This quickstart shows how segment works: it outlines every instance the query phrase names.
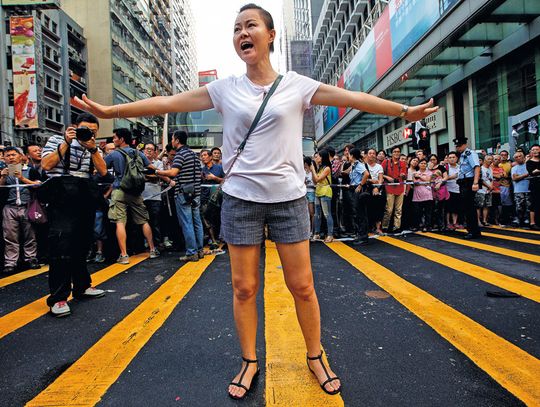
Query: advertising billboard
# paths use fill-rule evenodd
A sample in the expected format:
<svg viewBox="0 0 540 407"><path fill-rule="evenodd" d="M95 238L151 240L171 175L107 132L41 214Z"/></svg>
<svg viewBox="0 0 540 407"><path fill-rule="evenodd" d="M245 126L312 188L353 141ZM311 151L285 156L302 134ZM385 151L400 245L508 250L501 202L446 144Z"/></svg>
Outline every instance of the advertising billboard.
<svg viewBox="0 0 540 407"><path fill-rule="evenodd" d="M440 17L439 2L431 0L393 0L388 4L392 45L392 58L394 63L410 49L428 30Z"/></svg>
<svg viewBox="0 0 540 407"><path fill-rule="evenodd" d="M13 78L14 98L15 126L27 128L38 128L37 81L35 63L35 46L34 21L32 16L21 16L17 17L10 17L10 30L12 49Z"/></svg>

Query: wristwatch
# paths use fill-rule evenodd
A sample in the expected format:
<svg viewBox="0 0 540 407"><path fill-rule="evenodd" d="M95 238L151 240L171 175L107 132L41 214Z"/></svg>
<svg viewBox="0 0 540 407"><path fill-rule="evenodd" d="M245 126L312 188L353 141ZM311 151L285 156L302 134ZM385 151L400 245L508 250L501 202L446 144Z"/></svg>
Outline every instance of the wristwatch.
<svg viewBox="0 0 540 407"><path fill-rule="evenodd" d="M410 106L404 105L402 105L402 107L401 112L399 116L400 118L404 118L408 111L409 107Z"/></svg>

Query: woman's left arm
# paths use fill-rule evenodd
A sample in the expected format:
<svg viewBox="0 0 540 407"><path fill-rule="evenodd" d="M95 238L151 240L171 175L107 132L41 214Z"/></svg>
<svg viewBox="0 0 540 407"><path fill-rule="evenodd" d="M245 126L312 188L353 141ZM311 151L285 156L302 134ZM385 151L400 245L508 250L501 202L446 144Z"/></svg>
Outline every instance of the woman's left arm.
<svg viewBox="0 0 540 407"><path fill-rule="evenodd" d="M362 111L389 116L401 116L405 105L380 98L366 93L349 91L338 87L325 84L321 84L311 99L311 103L315 105L321 105L353 108ZM433 113L438 110L438 106L434 107L432 98L428 102L417 106L409 106L404 118L411 122L420 120Z"/></svg>

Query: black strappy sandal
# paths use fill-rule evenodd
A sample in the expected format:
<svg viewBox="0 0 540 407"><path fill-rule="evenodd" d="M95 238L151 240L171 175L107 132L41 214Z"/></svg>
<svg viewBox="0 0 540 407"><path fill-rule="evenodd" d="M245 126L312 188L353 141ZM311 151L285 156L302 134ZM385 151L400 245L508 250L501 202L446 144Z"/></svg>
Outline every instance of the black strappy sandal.
<svg viewBox="0 0 540 407"><path fill-rule="evenodd" d="M322 366L327 378L327 380L323 382L320 386L323 390L325 392L330 395L335 395L341 392L342 386L340 383L340 387L336 390L332 391L328 391L325 387L325 385L335 380L340 380L339 377L330 377L330 376L322 360L322 350L320 354L321 355L314 357L309 357L307 354L307 364L309 369L315 376L318 382L318 379L315 373L311 368L309 365L309 360L319 360Z"/></svg>
<svg viewBox="0 0 540 407"><path fill-rule="evenodd" d="M253 375L249 388L242 384L243 377L247 371L249 364L253 363L257 363L258 367L258 360L250 360L243 357L242 356L242 360L247 363L242 372L238 382L232 382L228 385L233 385L237 387L244 388L245 392L242 396L238 397L239 396L233 396L229 391L228 393L231 398L239 400L244 399L252 388L254 383L259 376L260 370L257 366L257 372Z"/></svg>

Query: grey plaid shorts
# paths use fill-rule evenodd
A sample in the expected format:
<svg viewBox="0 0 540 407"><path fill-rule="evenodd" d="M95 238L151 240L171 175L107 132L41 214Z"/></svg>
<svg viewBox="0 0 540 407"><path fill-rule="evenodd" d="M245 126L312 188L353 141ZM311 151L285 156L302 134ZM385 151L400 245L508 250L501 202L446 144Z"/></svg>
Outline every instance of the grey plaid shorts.
<svg viewBox="0 0 540 407"><path fill-rule="evenodd" d="M305 196L292 201L273 203L260 203L242 200L224 193L221 211L221 237L227 243L235 245L257 245L263 243L265 225L268 226L269 239L277 243L293 243L308 240L310 236L310 221L307 201Z"/></svg>

